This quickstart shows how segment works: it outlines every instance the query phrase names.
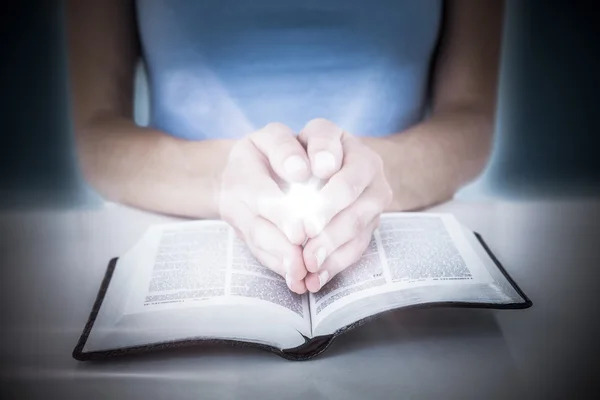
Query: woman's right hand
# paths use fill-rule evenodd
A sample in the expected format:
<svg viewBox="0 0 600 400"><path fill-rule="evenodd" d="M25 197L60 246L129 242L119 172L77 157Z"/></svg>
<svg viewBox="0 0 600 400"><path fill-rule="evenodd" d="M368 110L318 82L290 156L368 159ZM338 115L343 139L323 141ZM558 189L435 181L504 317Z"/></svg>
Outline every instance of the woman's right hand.
<svg viewBox="0 0 600 400"><path fill-rule="evenodd" d="M303 260L302 245L306 239L303 222L286 208L285 195L280 185L290 183L307 181L311 176L308 158L305 151L292 130L283 124L272 123L242 139L232 147L222 175L218 201L221 219L230 224L247 245L254 256L265 266L285 278L290 290L300 294L306 292L304 278L307 273Z"/></svg>

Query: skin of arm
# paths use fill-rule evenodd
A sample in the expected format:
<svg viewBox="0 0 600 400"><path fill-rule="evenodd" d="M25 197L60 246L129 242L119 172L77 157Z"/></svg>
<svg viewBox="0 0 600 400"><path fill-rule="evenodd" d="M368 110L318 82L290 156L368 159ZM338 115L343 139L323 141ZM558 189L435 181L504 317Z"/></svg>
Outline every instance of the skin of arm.
<svg viewBox="0 0 600 400"><path fill-rule="evenodd" d="M189 141L176 138L158 130L137 126L133 119L134 71L140 53L135 24L134 5L133 0L110 0L90 1L68 0L66 4L71 94L75 140L81 169L85 178L105 199L160 213L199 218L217 218L219 214L217 195L219 190L220 178L234 141L222 140Z"/></svg>
<svg viewBox="0 0 600 400"><path fill-rule="evenodd" d="M448 0L439 51L432 74L432 101L431 114L427 119L403 132L383 138L366 138L362 141L382 158L387 179L393 191L393 199L385 211L403 211L421 209L450 199L461 187L475 179L482 171L488 161L493 137L504 4L501 0L482 1L478 0Z"/></svg>

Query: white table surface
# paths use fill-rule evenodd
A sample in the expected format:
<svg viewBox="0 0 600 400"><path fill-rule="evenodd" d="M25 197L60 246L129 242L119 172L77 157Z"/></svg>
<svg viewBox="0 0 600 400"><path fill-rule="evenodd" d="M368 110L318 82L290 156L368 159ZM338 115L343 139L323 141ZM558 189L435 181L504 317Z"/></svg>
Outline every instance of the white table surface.
<svg viewBox="0 0 600 400"><path fill-rule="evenodd" d="M431 209L454 214L466 226L481 233L501 263L535 304L530 309L497 311L457 309L399 311L341 336L324 355L307 362L290 362L262 350L220 347L145 356L100 363L79 363L70 357L87 319L109 259L129 249L148 225L173 219L114 205L94 210L11 211L0 216L1 285L0 298L0 398L144 398L304 399L513 398L560 398L590 373L588 366L595 337L600 337L594 321L598 277L600 237L595 241L600 213L599 201L583 201L505 202L499 201L469 202L456 200Z"/></svg>

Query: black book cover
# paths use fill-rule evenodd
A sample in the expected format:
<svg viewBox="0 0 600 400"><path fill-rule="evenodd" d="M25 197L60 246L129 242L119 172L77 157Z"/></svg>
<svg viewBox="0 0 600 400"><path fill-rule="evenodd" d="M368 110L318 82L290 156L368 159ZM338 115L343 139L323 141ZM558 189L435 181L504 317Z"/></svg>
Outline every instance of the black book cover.
<svg viewBox="0 0 600 400"><path fill-rule="evenodd" d="M295 348L289 349L279 349L275 347L262 344L241 341L218 339L186 339L108 350L87 352L83 352L87 339L92 329L117 264L118 258L113 258L109 263L90 315L79 340L72 354L73 358L79 361L83 361L109 359L114 357L200 346L222 344L241 347L256 347L274 353L283 358L295 361L301 361L313 358L324 352L333 342L340 335L381 316L397 310L389 310L360 320L338 330L334 334L312 338L305 337L305 343ZM403 309L418 308L445 307L483 308L492 309L525 309L530 307L534 304L519 287L496 258L482 238L478 233L474 234L497 267L519 295L524 301L508 304L458 302L440 302L414 305L401 308Z"/></svg>

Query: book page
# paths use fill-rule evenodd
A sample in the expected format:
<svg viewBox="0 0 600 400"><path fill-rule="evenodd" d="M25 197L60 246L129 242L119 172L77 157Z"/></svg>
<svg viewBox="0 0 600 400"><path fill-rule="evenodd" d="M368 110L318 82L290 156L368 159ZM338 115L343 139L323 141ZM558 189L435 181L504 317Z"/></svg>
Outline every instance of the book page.
<svg viewBox="0 0 600 400"><path fill-rule="evenodd" d="M144 285L134 285L137 291L131 298L128 313L153 311L207 304L230 304L234 303L255 304L257 307L275 305L293 313L301 319L309 319L307 296L300 296L290 291L283 278L262 265L253 257L245 243L238 238L227 224L219 221L201 221L175 224L153 228L158 232L152 236L155 243L148 243L148 250L137 278Z"/></svg>
<svg viewBox="0 0 600 400"><path fill-rule="evenodd" d="M454 285L458 283L485 283L493 280L466 240L458 223L451 215L409 213L385 214L368 248L358 262L346 269L331 280L322 290L310 296L314 326L334 311L362 297L384 292L397 290L407 287L438 285Z"/></svg>
<svg viewBox="0 0 600 400"><path fill-rule="evenodd" d="M282 278L258 264L241 241L234 241L234 231L222 221L195 221L151 226L134 247L120 258L86 346L86 351L196 338L215 338L247 341L266 344L280 348L292 348L304 343L303 335L310 336L310 319L307 296L299 296L290 292Z"/></svg>
<svg viewBox="0 0 600 400"><path fill-rule="evenodd" d="M311 303L311 313L316 317L329 306L339 300L353 294L377 287L383 286L387 283L376 238L373 237L368 247L359 260L355 263L334 277L319 291L310 295Z"/></svg>
<svg viewBox="0 0 600 400"><path fill-rule="evenodd" d="M226 276L228 249L229 228L225 225L219 224L207 224L167 228L163 230L151 270L151 274L146 294L143 301L144 307L162 304L175 303L182 303L188 301L200 301L226 295Z"/></svg>
<svg viewBox="0 0 600 400"><path fill-rule="evenodd" d="M383 218L379 228L379 233L391 283L404 283L454 281L472 280L475 278L465 259L457 246L457 242L449 230L446 222L442 217L413 215Z"/></svg>
<svg viewBox="0 0 600 400"><path fill-rule="evenodd" d="M232 247L232 254L230 284L230 295L235 296L240 296L262 300L278 305L292 311L302 318L308 318L308 304L306 296L302 296L290 291L284 279L279 275L267 268L261 265L258 261L251 253L243 241L234 236Z"/></svg>

